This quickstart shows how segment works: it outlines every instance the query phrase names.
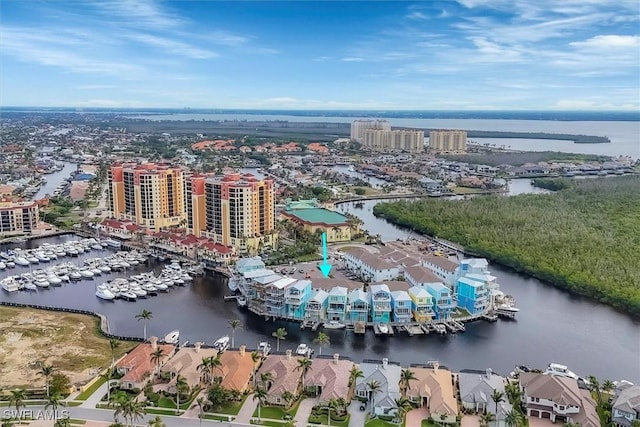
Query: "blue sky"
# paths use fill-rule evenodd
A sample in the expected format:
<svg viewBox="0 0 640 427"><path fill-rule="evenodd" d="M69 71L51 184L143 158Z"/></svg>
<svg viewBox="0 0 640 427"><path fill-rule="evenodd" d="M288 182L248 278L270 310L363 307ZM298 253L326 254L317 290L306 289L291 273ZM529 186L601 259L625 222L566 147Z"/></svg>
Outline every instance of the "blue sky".
<svg viewBox="0 0 640 427"><path fill-rule="evenodd" d="M404 2L278 1L206 1L102 0L88 1L4 0L0 2L0 106L18 106L255 108L260 109L370 109L481 110L485 109L640 110L640 7L637 0L476 0Z"/></svg>

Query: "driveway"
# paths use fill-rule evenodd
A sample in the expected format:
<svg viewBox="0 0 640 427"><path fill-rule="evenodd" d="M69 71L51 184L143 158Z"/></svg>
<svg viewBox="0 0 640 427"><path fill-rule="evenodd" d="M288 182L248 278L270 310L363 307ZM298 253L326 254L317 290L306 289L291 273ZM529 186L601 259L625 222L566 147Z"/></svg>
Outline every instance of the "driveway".
<svg viewBox="0 0 640 427"><path fill-rule="evenodd" d="M296 426L303 426L307 425L309 417L312 411L312 409L318 402L318 398L306 398L308 399L303 399L300 403L294 419Z"/></svg>
<svg viewBox="0 0 640 427"><path fill-rule="evenodd" d="M234 421L238 423L242 423L249 424L252 417L257 407L258 400L253 398L253 393L246 398L244 403L237 415Z"/></svg>
<svg viewBox="0 0 640 427"><path fill-rule="evenodd" d="M369 410L368 406L366 411L361 411L360 408L361 402L357 400L353 400L349 406L348 411L350 415L349 423L349 427L363 427L365 424L367 414L369 414Z"/></svg>
<svg viewBox="0 0 640 427"><path fill-rule="evenodd" d="M461 427L479 427L480 425L480 417L477 415L464 415L462 418L461 423Z"/></svg>
<svg viewBox="0 0 640 427"><path fill-rule="evenodd" d="M420 427L423 419L427 419L429 417L429 413L427 408L423 406L419 408L411 410L406 414L406 427Z"/></svg>

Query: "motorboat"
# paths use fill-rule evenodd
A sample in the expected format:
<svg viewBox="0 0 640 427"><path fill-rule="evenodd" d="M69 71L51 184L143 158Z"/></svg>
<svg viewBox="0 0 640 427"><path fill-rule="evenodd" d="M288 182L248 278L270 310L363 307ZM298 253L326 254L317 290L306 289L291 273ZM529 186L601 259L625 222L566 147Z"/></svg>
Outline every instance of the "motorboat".
<svg viewBox="0 0 640 427"><path fill-rule="evenodd" d="M129 291L134 293L137 297L138 298L146 298L147 296L147 292L143 289L137 286L133 287L130 287Z"/></svg>
<svg viewBox="0 0 640 427"><path fill-rule="evenodd" d="M103 274L101 273L103 272L99 269L94 267L95 268L91 268L90 270L94 275L95 276Z"/></svg>
<svg viewBox="0 0 640 427"><path fill-rule="evenodd" d="M80 270L79 273L83 278L92 278L94 277L94 273L92 271L88 270Z"/></svg>
<svg viewBox="0 0 640 427"><path fill-rule="evenodd" d="M70 280L77 281L82 279L82 275L77 271L71 271L68 275L70 279Z"/></svg>
<svg viewBox="0 0 640 427"><path fill-rule="evenodd" d="M29 281L25 281L23 285L25 290L34 291L38 290L37 289L37 286L31 282Z"/></svg>
<svg viewBox="0 0 640 427"><path fill-rule="evenodd" d="M222 351L226 350L229 346L230 340L229 336L223 336L214 342L213 347L218 350Z"/></svg>
<svg viewBox="0 0 640 427"><path fill-rule="evenodd" d="M17 264L13 261L7 261L6 263L6 267L9 268L14 268L16 265Z"/></svg>
<svg viewBox="0 0 640 427"><path fill-rule="evenodd" d="M39 263L39 259L37 257L33 256L27 256L26 259L30 264L35 264Z"/></svg>
<svg viewBox="0 0 640 427"><path fill-rule="evenodd" d="M271 350L271 345L267 342L260 342L258 347L258 351L259 351L265 356L267 356Z"/></svg>
<svg viewBox="0 0 640 427"><path fill-rule="evenodd" d="M332 320L331 321L324 323L323 326L326 329L342 329L346 328L346 325L338 321Z"/></svg>
<svg viewBox="0 0 640 427"><path fill-rule="evenodd" d="M495 306L495 310L514 313L519 312L519 308L513 306L512 304L508 303L502 303L504 304L499 304Z"/></svg>
<svg viewBox="0 0 640 427"><path fill-rule="evenodd" d="M131 291L129 290L122 290L124 291L120 292L120 297L127 300L128 301L136 301L137 299L137 295Z"/></svg>
<svg viewBox="0 0 640 427"><path fill-rule="evenodd" d="M10 293L16 292L20 290L21 288L21 283L17 281L14 277L9 277L0 281L0 286L6 291Z"/></svg>
<svg viewBox="0 0 640 427"><path fill-rule="evenodd" d="M169 333L165 336L163 341L166 343L171 344L177 344L179 341L179 330L174 330Z"/></svg>
<svg viewBox="0 0 640 427"><path fill-rule="evenodd" d="M378 327L380 333L383 334L388 334L389 332L389 330L388 325L384 324L379 324Z"/></svg>
<svg viewBox="0 0 640 427"><path fill-rule="evenodd" d="M97 267L100 271L104 273L108 273L111 272L111 268L109 266L105 265L102 265Z"/></svg>
<svg viewBox="0 0 640 427"><path fill-rule="evenodd" d="M7 266L4 262L0 261L0 270L4 270L8 267Z"/></svg>
<svg viewBox="0 0 640 427"><path fill-rule="evenodd" d="M98 244L99 243L95 243L91 245L91 248L95 250L101 250L103 249L102 245Z"/></svg>
<svg viewBox="0 0 640 427"><path fill-rule="evenodd" d="M556 363L550 363L546 370L542 373L545 375L552 375L561 376L578 380L579 376L573 372L569 370L567 366Z"/></svg>
<svg viewBox="0 0 640 427"><path fill-rule="evenodd" d="M50 284L46 279L42 278L38 279L34 279L33 282L37 287L46 288L47 288L51 285Z"/></svg>
<svg viewBox="0 0 640 427"><path fill-rule="evenodd" d="M24 257L18 257L14 260L17 265L24 266L29 266L30 264L30 262Z"/></svg>
<svg viewBox="0 0 640 427"><path fill-rule="evenodd" d="M228 280L228 287L231 292L236 292L238 289L238 282L235 278L231 277Z"/></svg>
<svg viewBox="0 0 640 427"><path fill-rule="evenodd" d="M113 293L105 287L104 288L98 287L98 289L96 292L96 296L101 299L108 300L114 300L116 297L114 293Z"/></svg>
<svg viewBox="0 0 640 427"><path fill-rule="evenodd" d="M247 305L247 301L245 297L241 295L236 298L236 302L238 307L246 307Z"/></svg>
<svg viewBox="0 0 640 427"><path fill-rule="evenodd" d="M58 277L52 273L46 276L46 280L53 286L60 285L62 282L62 280Z"/></svg>
<svg viewBox="0 0 640 427"><path fill-rule="evenodd" d="M296 354L302 356L306 357L310 357L314 352L314 350L304 343L300 343L296 350Z"/></svg>
<svg viewBox="0 0 640 427"><path fill-rule="evenodd" d="M69 275L66 274L61 272L58 272L57 275L58 278L63 281L68 282L70 281L70 279Z"/></svg>

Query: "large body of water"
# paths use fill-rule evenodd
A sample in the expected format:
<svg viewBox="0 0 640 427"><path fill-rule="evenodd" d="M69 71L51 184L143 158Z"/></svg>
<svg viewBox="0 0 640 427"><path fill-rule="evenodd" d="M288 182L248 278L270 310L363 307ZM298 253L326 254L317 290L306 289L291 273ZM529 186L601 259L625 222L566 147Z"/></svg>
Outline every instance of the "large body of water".
<svg viewBox="0 0 640 427"><path fill-rule="evenodd" d="M533 151L557 151L614 156L622 155L640 159L640 121L571 121L549 120L514 120L492 119L427 119L405 118L388 118L393 127L406 127L430 129L451 129L497 131L560 133L605 136L610 138L611 144L576 144L570 141L489 138L475 139L479 142L510 146L514 149ZM135 118L159 121L166 120L193 121L278 121L301 122L348 123L359 118L355 117L321 116L302 116L267 114L182 114L173 114L140 116Z"/></svg>
<svg viewBox="0 0 640 427"><path fill-rule="evenodd" d="M517 364L545 367L551 361L566 364L582 375L594 374L602 378L623 379L640 383L640 323L603 305L568 294L530 278L521 276L492 264L491 270L497 277L505 292L514 295L521 310L516 321L502 321L492 324L483 321L468 324L466 333L449 336L420 336L410 337L400 334L391 338L377 338L369 330L365 338L345 331L328 331L332 345L324 350L325 354L336 352L357 360L386 357L404 364L424 362L435 359L454 369L490 367L498 372L507 373ZM293 348L300 342L311 342L317 333L300 330L297 323L268 322L222 299L227 292L225 282L217 277L198 278L189 287L173 289L170 293L135 302L106 302L95 297L95 285L114 275L90 281L83 281L36 292L9 294L0 290L0 300L90 310L104 314L108 317L111 333L128 336L142 336L142 324L134 318L145 308L154 314L148 325L149 334L163 336L171 330L179 328L184 339L211 343L220 336L230 334L226 320L237 318L243 322L245 328L236 332L236 343L255 347L260 340L273 340L271 333L283 325L289 331L282 348ZM367 202L360 210L352 204L340 205L339 210L352 212L364 219L366 228L388 240L407 237L407 232L374 217L371 210L375 202ZM71 237L66 236L25 243L21 245L37 245L45 241L55 243ZM29 269L17 266L13 271L0 272L0 277Z"/></svg>

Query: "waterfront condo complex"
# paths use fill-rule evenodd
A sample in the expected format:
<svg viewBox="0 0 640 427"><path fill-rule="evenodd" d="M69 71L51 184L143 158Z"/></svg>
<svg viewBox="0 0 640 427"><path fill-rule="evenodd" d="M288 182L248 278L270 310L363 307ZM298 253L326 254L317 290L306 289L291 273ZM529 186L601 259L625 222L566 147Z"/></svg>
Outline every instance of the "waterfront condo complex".
<svg viewBox="0 0 640 427"><path fill-rule="evenodd" d="M135 164L112 165L108 172L109 206L111 217L120 220L127 220L154 232L170 228L184 228L197 237L209 237L216 243L233 247L240 253L252 254L275 243L277 236L275 229L275 186L271 179L260 180L249 174L228 174L221 176L210 174L191 174L188 170L164 164L145 163Z"/></svg>
<svg viewBox="0 0 640 427"><path fill-rule="evenodd" d="M467 132L460 130L437 130L429 132L429 150L438 153L462 153L467 151Z"/></svg>

